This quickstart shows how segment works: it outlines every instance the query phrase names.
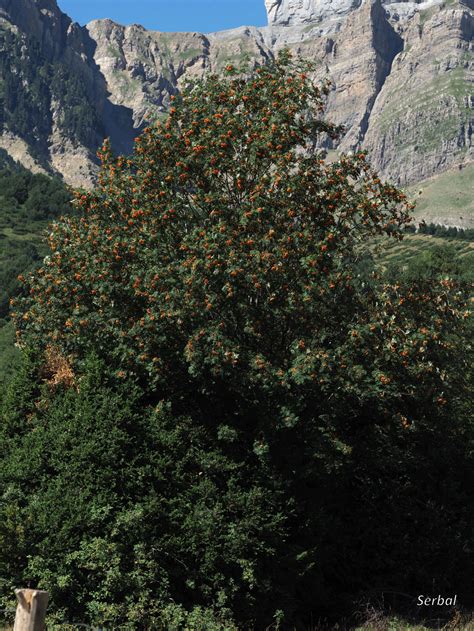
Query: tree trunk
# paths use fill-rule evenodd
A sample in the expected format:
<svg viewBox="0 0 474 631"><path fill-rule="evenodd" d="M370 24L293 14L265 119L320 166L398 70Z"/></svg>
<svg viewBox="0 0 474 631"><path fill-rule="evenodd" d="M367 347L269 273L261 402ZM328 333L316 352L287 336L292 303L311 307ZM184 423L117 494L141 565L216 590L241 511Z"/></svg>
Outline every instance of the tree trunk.
<svg viewBox="0 0 474 631"><path fill-rule="evenodd" d="M18 601L15 619L14 631L44 631L45 627L45 620L46 612L49 596L48 592L44 591L29 589L19 589L15 591Z"/></svg>

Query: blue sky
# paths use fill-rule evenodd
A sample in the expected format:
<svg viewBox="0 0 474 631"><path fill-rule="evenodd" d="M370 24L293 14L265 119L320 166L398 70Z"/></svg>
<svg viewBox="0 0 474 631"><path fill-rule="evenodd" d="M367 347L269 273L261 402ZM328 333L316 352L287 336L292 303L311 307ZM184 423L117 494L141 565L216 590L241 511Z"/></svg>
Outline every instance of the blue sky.
<svg viewBox="0 0 474 631"><path fill-rule="evenodd" d="M139 23L149 29L165 31L191 31L210 32L245 25L263 26L267 23L264 0L58 0L59 7L74 20L81 24L85 24L93 19L107 17L122 24Z"/></svg>

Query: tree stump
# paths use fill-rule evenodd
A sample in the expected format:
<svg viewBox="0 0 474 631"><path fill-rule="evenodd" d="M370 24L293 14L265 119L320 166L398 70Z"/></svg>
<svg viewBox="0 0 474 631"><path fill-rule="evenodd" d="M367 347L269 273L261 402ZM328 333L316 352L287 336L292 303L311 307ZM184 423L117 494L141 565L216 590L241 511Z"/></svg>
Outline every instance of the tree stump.
<svg viewBox="0 0 474 631"><path fill-rule="evenodd" d="M49 592L31 589L18 589L14 591L18 600L14 626L14 631L44 631L45 627L45 620L46 612L49 596Z"/></svg>

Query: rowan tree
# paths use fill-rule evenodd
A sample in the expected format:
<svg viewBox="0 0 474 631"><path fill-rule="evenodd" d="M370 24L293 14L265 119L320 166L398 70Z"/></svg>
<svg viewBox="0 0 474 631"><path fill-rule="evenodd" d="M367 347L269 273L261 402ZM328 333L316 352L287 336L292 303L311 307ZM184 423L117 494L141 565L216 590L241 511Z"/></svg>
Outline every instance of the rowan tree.
<svg viewBox="0 0 474 631"><path fill-rule="evenodd" d="M212 76L184 91L174 102L167 122L147 128L137 140L133 158L113 157L107 144L100 154L103 164L99 187L90 193L77 193L76 205L81 215L54 223L49 239L51 254L43 268L30 279L30 297L22 303L17 321L21 340L44 346L50 344L79 360L87 349L99 350L124 378L144 375L153 389L183 389L204 373L229 380L275 385L294 380L289 371L297 357L313 357L323 330L331 337L347 335L343 325L334 326L348 307L352 319L354 282L352 266L356 244L377 234L390 233L408 221L408 205L402 192L382 182L370 168L363 152L328 164L313 147L325 135L336 136L339 130L320 119L327 86L317 87L305 71L283 54L275 65L259 68L249 77L242 77L229 65L226 79Z"/></svg>

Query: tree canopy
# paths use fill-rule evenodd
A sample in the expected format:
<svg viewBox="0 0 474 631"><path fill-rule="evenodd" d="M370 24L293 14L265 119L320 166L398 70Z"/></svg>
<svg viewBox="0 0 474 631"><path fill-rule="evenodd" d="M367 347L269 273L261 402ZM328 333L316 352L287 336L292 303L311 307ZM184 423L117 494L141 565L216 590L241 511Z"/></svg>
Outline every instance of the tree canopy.
<svg viewBox="0 0 474 631"><path fill-rule="evenodd" d="M276 65L257 69L252 80L231 74L226 81L214 76L190 88L175 100L167 123L149 127L137 141L133 159L114 158L106 145L101 155L104 162L100 189L76 197L82 215L54 225L50 236L51 258L32 280L31 295L19 321L20 329L78 356L100 344L109 362L127 375L148 375L152 383L168 389L180 369L194 390L193 380L203 371L235 380L244 377L282 381L277 371L287 372L296 355L308 356L314 334L345 335L344 326L333 326L347 306L353 316L352 296L357 282L352 271L358 243L378 233L391 232L408 221L408 205L402 192L381 182L361 153L328 165L313 148L322 135L336 135L338 130L319 118L323 108L322 91L305 74L282 57ZM295 351L294 344L309 345Z"/></svg>

